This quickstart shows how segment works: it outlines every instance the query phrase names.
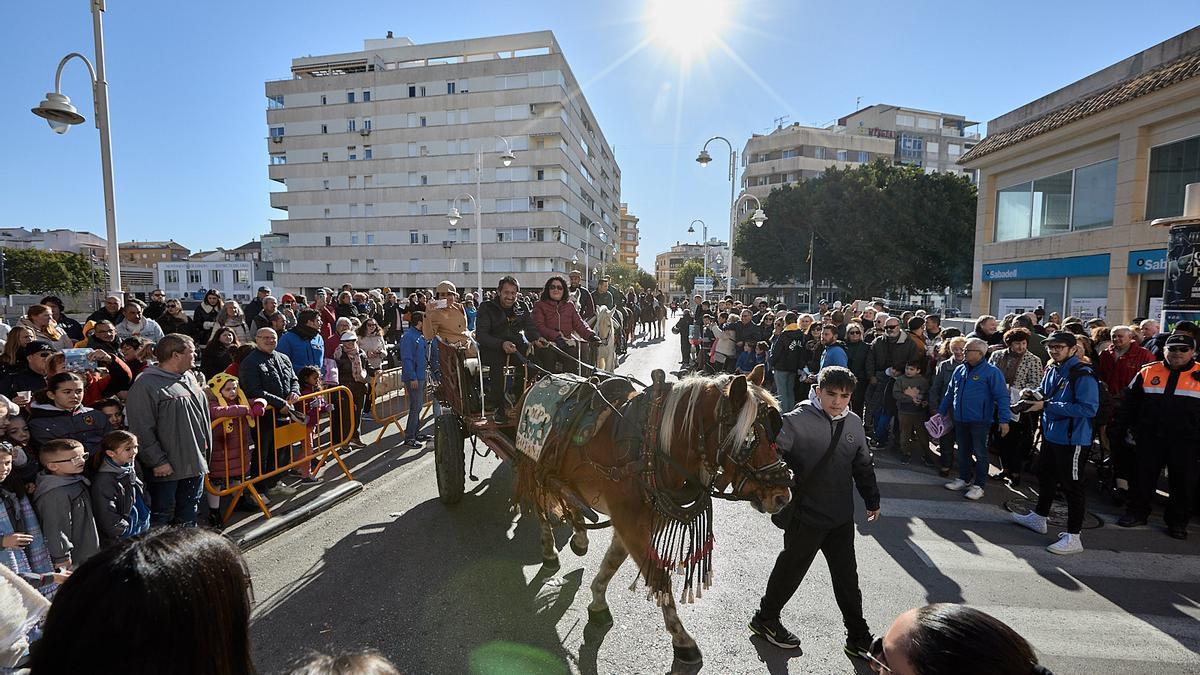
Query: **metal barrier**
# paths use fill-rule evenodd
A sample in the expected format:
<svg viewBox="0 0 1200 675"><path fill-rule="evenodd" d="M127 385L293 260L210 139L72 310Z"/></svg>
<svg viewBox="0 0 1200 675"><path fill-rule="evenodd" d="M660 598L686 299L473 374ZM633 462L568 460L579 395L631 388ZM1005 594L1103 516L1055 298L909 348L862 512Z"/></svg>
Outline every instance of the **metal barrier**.
<svg viewBox="0 0 1200 675"><path fill-rule="evenodd" d="M336 461L347 479L353 480L353 476L338 452L348 443L352 435L354 415L358 414L350 390L343 385L300 396L292 408L303 416L303 422L286 414L282 419L275 408L269 406L263 416L255 418L252 434L247 417L221 417L212 421L214 448L219 438L224 443L225 451L224 461L215 465L211 464L205 478L205 491L221 497L233 496L222 515L222 522L228 520L243 492L248 492L265 516L270 519L273 515L258 490L258 485L287 471L302 468L301 475L319 472L330 456ZM254 439L253 448L247 441L248 434ZM214 484L214 477L221 481L221 486Z"/></svg>
<svg viewBox="0 0 1200 675"><path fill-rule="evenodd" d="M372 380L370 392L371 398L371 414L373 421L381 425L379 432L379 439L383 436L389 426L394 425L399 433L405 432L399 420L408 415L408 404L407 391L402 378L402 368L377 371ZM428 393L421 411L422 419L426 416L433 405L433 398Z"/></svg>

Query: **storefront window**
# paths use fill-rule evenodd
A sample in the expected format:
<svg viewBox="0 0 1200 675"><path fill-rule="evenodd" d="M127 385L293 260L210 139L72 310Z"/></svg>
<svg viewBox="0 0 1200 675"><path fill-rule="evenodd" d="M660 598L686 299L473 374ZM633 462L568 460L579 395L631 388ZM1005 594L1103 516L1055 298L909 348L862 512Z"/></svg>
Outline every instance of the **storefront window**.
<svg viewBox="0 0 1200 675"><path fill-rule="evenodd" d="M1080 168L1075 171L1074 194L1072 212L1072 229L1077 230L1111 226L1113 222L1117 167L1116 158Z"/></svg>
<svg viewBox="0 0 1200 675"><path fill-rule="evenodd" d="M1105 318L1107 313L1108 281L1106 277L1073 277L1067 280L1067 294L1068 298L1067 309L1064 319L1068 316L1073 316L1085 321L1092 318Z"/></svg>
<svg viewBox="0 0 1200 675"><path fill-rule="evenodd" d="M1115 205L1116 159L1112 159L997 190L996 199L996 222L995 241L1005 241L1043 236L1112 225Z"/></svg>
<svg viewBox="0 0 1200 675"><path fill-rule="evenodd" d="M1025 183L998 190L997 203L996 241L1004 241L1028 238L1032 210L1031 183Z"/></svg>
<svg viewBox="0 0 1200 675"><path fill-rule="evenodd" d="M1053 279L1016 280L998 281L991 283L991 302L990 313L1001 318L1006 314L1017 309L1033 309L1025 306L1041 304L1047 313L1056 312L1062 313L1064 288L1064 278Z"/></svg>
<svg viewBox="0 0 1200 675"><path fill-rule="evenodd" d="M1070 231L1072 173L1068 171L1034 181L1032 188L1033 218L1031 237Z"/></svg>
<svg viewBox="0 0 1200 675"><path fill-rule="evenodd" d="M1185 188L1187 184L1200 181L1200 136L1156 147L1151 149L1149 166L1146 211L1146 220L1159 218L1178 216L1182 214Z"/></svg>

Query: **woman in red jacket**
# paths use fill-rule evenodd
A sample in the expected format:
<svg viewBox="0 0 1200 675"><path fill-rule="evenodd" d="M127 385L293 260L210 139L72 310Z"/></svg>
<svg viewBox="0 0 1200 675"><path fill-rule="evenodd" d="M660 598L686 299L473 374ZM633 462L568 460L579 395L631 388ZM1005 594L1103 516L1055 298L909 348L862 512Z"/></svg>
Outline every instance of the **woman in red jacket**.
<svg viewBox="0 0 1200 675"><path fill-rule="evenodd" d="M553 343L561 350L577 358L580 356L579 339L598 343L599 339L594 332L581 318L575 305L567 298L567 283L562 276L554 275L546 283L540 298L533 306L532 314L534 323L543 338ZM541 350L543 367L554 372L563 372L556 364L561 355L553 349ZM576 364L565 358L567 370L573 370ZM576 344L570 345L566 340L574 340Z"/></svg>

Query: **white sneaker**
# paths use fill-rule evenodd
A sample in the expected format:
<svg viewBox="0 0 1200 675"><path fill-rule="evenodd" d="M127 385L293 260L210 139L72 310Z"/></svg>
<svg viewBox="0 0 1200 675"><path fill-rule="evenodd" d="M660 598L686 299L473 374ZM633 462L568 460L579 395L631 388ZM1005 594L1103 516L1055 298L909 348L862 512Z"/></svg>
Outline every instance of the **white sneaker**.
<svg viewBox="0 0 1200 675"><path fill-rule="evenodd" d="M1076 534L1060 533L1060 539L1056 542L1047 546L1046 550L1052 553L1063 555L1078 553L1083 551L1080 535Z"/></svg>
<svg viewBox="0 0 1200 675"><path fill-rule="evenodd" d="M984 494L984 490L980 487L976 485L971 485L967 490L965 494L965 498L973 501L981 498Z"/></svg>
<svg viewBox="0 0 1200 675"><path fill-rule="evenodd" d="M956 479L953 481L945 484L944 487L949 490L958 491L962 490L967 488L969 484L961 479Z"/></svg>
<svg viewBox="0 0 1200 675"><path fill-rule="evenodd" d="M1047 518L1039 515L1032 511L1027 514L1022 515L1013 512L1013 519L1016 523L1034 531L1040 534L1047 534Z"/></svg>

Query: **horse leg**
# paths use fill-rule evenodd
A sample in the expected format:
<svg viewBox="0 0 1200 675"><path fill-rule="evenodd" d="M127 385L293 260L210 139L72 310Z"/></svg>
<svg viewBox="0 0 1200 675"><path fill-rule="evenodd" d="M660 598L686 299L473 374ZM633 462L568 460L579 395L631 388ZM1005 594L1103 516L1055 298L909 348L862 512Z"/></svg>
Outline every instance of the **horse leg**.
<svg viewBox="0 0 1200 675"><path fill-rule="evenodd" d="M662 609L666 628L672 639L674 658L679 664L694 665L702 662L702 654L696 642L684 627L678 615L672 592L672 586L668 577L664 602Z"/></svg>
<svg viewBox="0 0 1200 675"><path fill-rule="evenodd" d="M589 543L587 531L580 516L572 514L571 522L573 530L573 534L569 541L570 549L578 556L586 555L589 547Z"/></svg>
<svg viewBox="0 0 1200 675"><path fill-rule="evenodd" d="M541 538L543 567L548 570L554 570L559 568L560 564L554 535L552 526L546 515L538 511L538 520Z"/></svg>
<svg viewBox="0 0 1200 675"><path fill-rule="evenodd" d="M599 625L611 625L613 620L606 601L606 593L608 586L616 572L628 556L626 549L618 536L614 536L590 588L593 596L593 601L588 605L589 623L595 623Z"/></svg>

